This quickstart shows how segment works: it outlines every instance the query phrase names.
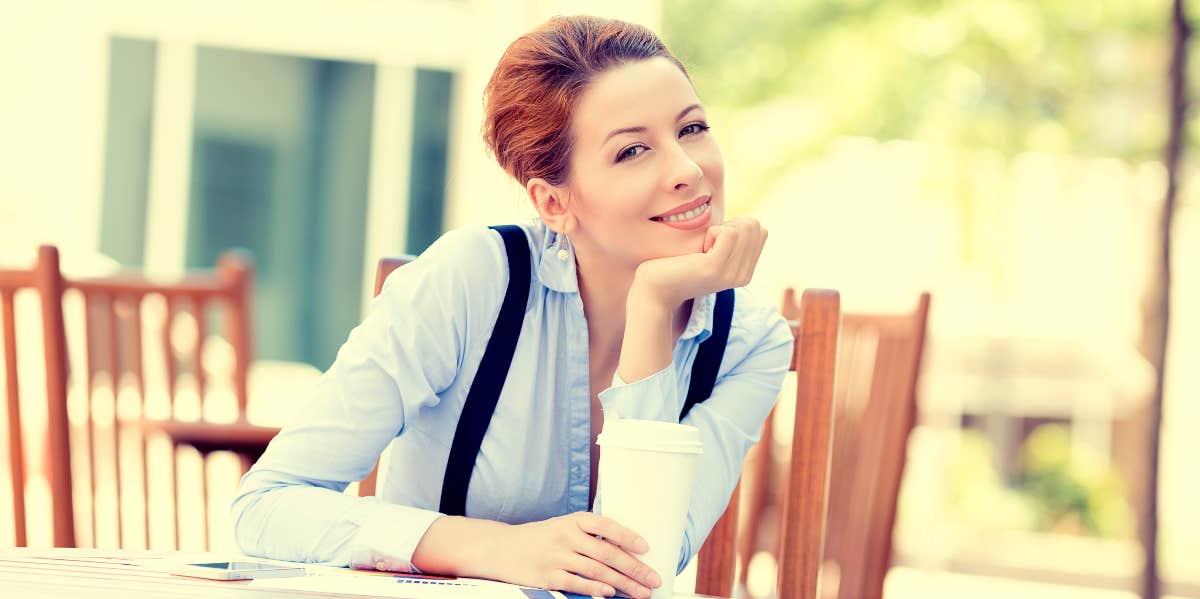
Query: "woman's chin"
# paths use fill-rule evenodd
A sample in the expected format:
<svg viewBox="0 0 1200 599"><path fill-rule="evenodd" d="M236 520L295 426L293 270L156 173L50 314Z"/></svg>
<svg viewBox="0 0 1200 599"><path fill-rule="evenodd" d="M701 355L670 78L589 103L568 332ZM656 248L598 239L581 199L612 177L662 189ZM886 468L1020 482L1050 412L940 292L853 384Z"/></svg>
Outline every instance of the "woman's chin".
<svg viewBox="0 0 1200 599"><path fill-rule="evenodd" d="M702 253L705 236L703 231L692 239L681 240L680 242L674 243L657 251L651 259L658 258L666 258L682 256L691 254Z"/></svg>

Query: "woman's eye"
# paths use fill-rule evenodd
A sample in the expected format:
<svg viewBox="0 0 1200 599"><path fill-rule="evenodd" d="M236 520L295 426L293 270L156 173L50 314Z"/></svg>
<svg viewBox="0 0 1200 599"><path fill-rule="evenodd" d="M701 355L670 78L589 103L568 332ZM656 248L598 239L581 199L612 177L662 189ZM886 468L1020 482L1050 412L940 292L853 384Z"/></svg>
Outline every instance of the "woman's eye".
<svg viewBox="0 0 1200 599"><path fill-rule="evenodd" d="M683 128L681 131L681 135L698 134L710 130L709 126L703 123L691 123Z"/></svg>
<svg viewBox="0 0 1200 599"><path fill-rule="evenodd" d="M618 155L617 162L632 158L642 153L638 151L639 149L643 151L646 149L645 146L635 145L624 150Z"/></svg>

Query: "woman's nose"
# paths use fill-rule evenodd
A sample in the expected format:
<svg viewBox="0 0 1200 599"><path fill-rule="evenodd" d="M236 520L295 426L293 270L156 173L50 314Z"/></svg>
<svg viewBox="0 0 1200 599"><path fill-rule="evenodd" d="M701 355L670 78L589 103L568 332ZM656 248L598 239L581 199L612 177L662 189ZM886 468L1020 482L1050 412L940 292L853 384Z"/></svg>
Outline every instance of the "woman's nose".
<svg viewBox="0 0 1200 599"><path fill-rule="evenodd" d="M703 171L699 164L682 148L677 144L669 162L669 175L667 180L672 190L677 191L692 187L696 187L703 176Z"/></svg>

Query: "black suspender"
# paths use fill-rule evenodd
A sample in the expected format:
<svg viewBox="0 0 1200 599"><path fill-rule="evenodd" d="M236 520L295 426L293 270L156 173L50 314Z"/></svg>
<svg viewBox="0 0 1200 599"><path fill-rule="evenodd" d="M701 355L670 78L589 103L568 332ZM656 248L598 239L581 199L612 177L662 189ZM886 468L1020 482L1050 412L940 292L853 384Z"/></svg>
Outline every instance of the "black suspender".
<svg viewBox="0 0 1200 599"><path fill-rule="evenodd" d="M477 373L466 398L450 451L441 497L440 512L449 515L464 515L468 487L480 446L493 414L511 364L523 322L531 278L529 246L524 230L514 225L490 227L500 233L505 245L509 267L509 280L500 312Z"/></svg>
<svg viewBox="0 0 1200 599"><path fill-rule="evenodd" d="M711 395L727 343L734 305L734 289L728 289L718 292L714 309L713 326L710 337L701 343L693 363L689 388L680 416L681 422L694 405L707 399Z"/></svg>
<svg viewBox="0 0 1200 599"><path fill-rule="evenodd" d="M510 274L506 292L495 327L488 342L477 373L466 398L451 447L443 484L439 511L448 515L464 516L468 488L476 459L505 382L522 327L531 279L529 244L522 228L514 225L492 226L500 234L505 244ZM711 395L728 338L733 309L734 291L730 289L717 293L712 335L701 344L693 364L690 387L680 417L681 421L696 403L702 402Z"/></svg>

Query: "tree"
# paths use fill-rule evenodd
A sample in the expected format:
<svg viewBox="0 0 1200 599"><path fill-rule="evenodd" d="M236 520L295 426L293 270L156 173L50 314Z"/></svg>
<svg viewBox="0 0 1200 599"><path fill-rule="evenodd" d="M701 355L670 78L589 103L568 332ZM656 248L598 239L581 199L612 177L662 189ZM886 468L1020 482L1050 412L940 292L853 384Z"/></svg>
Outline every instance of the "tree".
<svg viewBox="0 0 1200 599"><path fill-rule="evenodd" d="M1147 499L1140 508L1139 536L1146 555L1141 592L1144 599L1158 599L1160 592L1158 569L1158 500L1160 433L1163 410L1164 383L1170 316L1172 237L1173 220L1177 201L1188 104L1187 94L1188 46L1191 31L1183 0L1174 0L1171 13L1172 46L1168 69L1169 91L1169 118L1168 137L1164 153L1167 178L1166 193L1159 217L1160 246L1155 270L1144 298L1143 339L1142 350L1155 369L1155 382L1149 414L1147 447Z"/></svg>

